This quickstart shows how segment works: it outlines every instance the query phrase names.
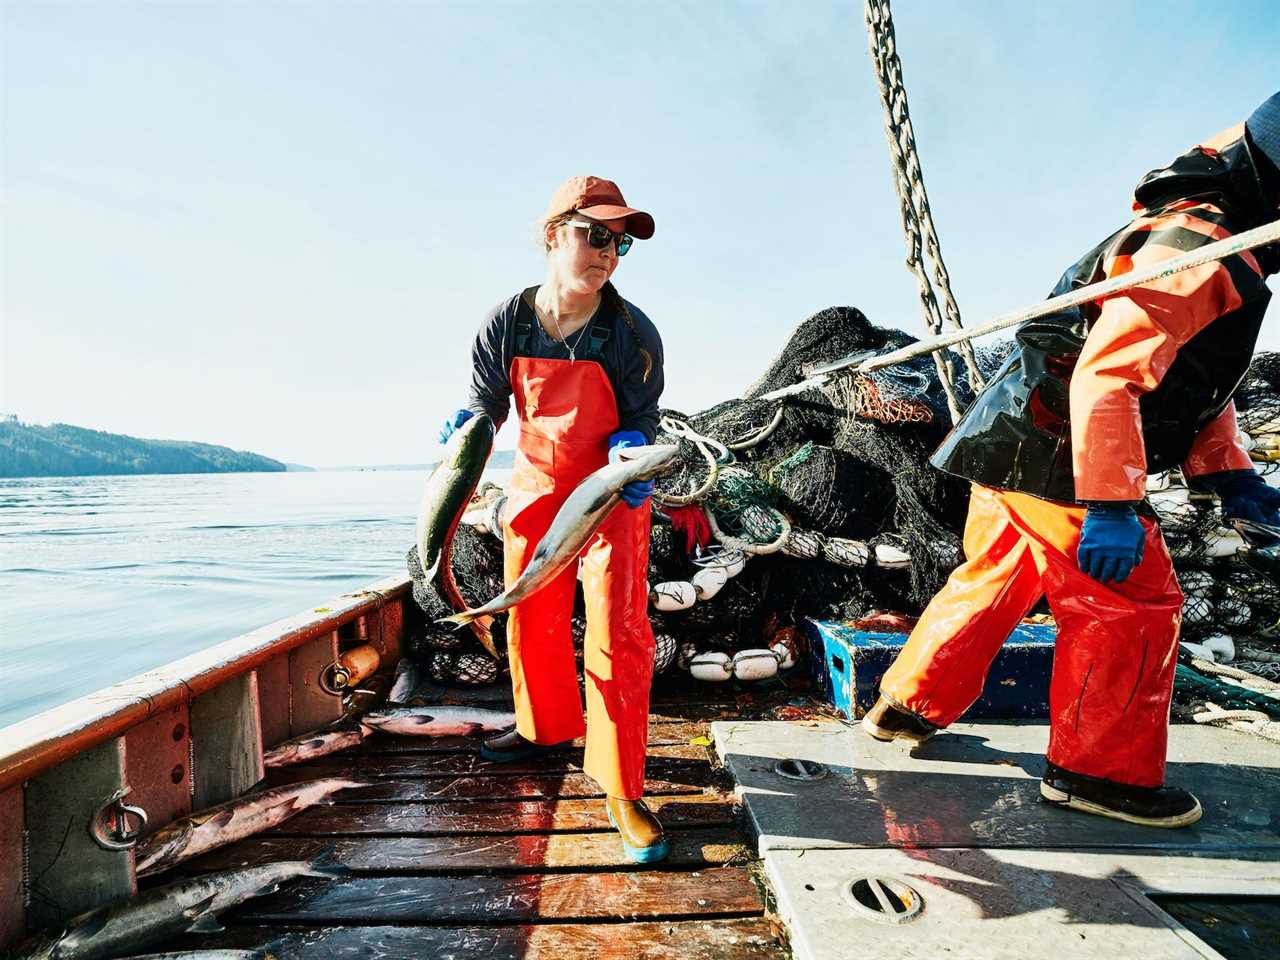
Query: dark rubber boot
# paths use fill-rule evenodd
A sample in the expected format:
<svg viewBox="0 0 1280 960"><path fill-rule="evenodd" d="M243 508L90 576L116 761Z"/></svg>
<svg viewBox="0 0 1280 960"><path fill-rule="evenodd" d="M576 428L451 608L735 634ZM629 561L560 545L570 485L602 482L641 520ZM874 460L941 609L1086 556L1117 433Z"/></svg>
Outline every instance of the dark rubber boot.
<svg viewBox="0 0 1280 960"><path fill-rule="evenodd" d="M938 728L926 720L897 706L881 695L876 703L862 718L861 725L864 731L873 738L885 742L902 739L918 743L925 741L935 734Z"/></svg>
<svg viewBox="0 0 1280 960"><path fill-rule="evenodd" d="M481 746L480 752L481 758L489 762L502 763L544 756L567 745L563 743L548 745L537 744L524 738L514 729L484 741Z"/></svg>
<svg viewBox="0 0 1280 960"><path fill-rule="evenodd" d="M660 861L668 857L669 847L661 825L653 813L649 811L642 800L629 801L609 796L606 800L606 808L611 823L621 834L625 854L632 862L647 863Z"/></svg>
<svg viewBox="0 0 1280 960"><path fill-rule="evenodd" d="M1197 798L1188 791L1172 787L1143 787L1124 784L1068 771L1049 762L1040 786L1042 800L1055 805L1141 825L1168 828L1182 827L1195 823L1202 816L1202 808Z"/></svg>

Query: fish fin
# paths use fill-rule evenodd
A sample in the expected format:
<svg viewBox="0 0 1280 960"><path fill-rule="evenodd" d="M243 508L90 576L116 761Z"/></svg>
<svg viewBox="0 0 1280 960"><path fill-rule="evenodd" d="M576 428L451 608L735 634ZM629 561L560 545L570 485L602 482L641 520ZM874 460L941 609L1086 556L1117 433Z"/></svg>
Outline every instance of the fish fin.
<svg viewBox="0 0 1280 960"><path fill-rule="evenodd" d="M187 930L196 932L209 933L221 932L223 928L218 922L214 909L214 905L217 895L215 894L202 901L182 911L182 916L192 922Z"/></svg>
<svg viewBox="0 0 1280 960"><path fill-rule="evenodd" d="M352 873L351 868L336 859L337 844L332 844L320 852L311 862L305 875L326 878L334 878L347 876Z"/></svg>
<svg viewBox="0 0 1280 960"><path fill-rule="evenodd" d="M492 638L491 628L495 618L488 616L483 616L477 618L470 623L473 632L484 649L496 660L500 660L501 656L497 650Z"/></svg>
<svg viewBox="0 0 1280 960"><path fill-rule="evenodd" d="M420 715L409 718L413 725L419 726L428 725L435 721L435 717L432 715Z"/></svg>
<svg viewBox="0 0 1280 960"><path fill-rule="evenodd" d="M359 728L362 738L370 736L375 730L375 728L366 723L360 722Z"/></svg>
<svg viewBox="0 0 1280 960"><path fill-rule="evenodd" d="M193 817L193 822L199 825L211 824L216 827L225 827L234 819L235 813L234 809L228 808L217 812L207 817L196 820Z"/></svg>
<svg viewBox="0 0 1280 960"><path fill-rule="evenodd" d="M212 912L208 912L197 919L188 927L188 932L208 934L212 934L224 932L226 928L220 923L216 915Z"/></svg>
<svg viewBox="0 0 1280 960"><path fill-rule="evenodd" d="M110 910L106 907L92 910L72 919L66 932L56 941L61 945L69 947L86 941L96 935L106 925Z"/></svg>

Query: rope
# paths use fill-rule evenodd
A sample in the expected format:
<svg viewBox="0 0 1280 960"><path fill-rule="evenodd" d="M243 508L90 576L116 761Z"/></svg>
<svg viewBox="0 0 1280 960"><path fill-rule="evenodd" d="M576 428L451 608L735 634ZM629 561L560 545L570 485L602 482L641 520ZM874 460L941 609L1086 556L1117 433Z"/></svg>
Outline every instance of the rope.
<svg viewBox="0 0 1280 960"><path fill-rule="evenodd" d="M1280 684L1239 669L1196 657L1192 657L1192 664L1197 670L1203 673L1231 678L1241 682L1241 684L1262 693L1275 694L1280 693Z"/></svg>
<svg viewBox="0 0 1280 960"><path fill-rule="evenodd" d="M784 412L784 406L780 404L777 412L769 423L754 435L727 443L728 450L735 452L740 452L754 448L772 435L782 423Z"/></svg>
<svg viewBox="0 0 1280 960"><path fill-rule="evenodd" d="M1212 702L1205 702L1205 711L1192 716L1193 721L1198 724L1218 726L1253 734L1269 741L1280 743L1280 723L1276 723L1263 712L1254 710L1226 710Z"/></svg>
<svg viewBox="0 0 1280 960"><path fill-rule="evenodd" d="M781 532L775 540L763 544L733 536L723 531L718 525L714 511L708 509L707 516L713 532L718 541L727 549L736 549L750 555L766 555L780 551L791 535L792 527L784 514L772 507L768 508L774 515Z"/></svg>
<svg viewBox="0 0 1280 960"><path fill-rule="evenodd" d="M933 335L942 334L944 321L934 284L942 296L946 322L956 329L961 329L960 312L952 291L931 213L909 112L900 59L896 50L896 42L889 0L865 0L865 15L871 57L885 114L885 126L907 247L907 266L916 277L926 326ZM958 420L961 412L953 381L952 361L950 355L937 350L932 356L954 420ZM978 392L985 384L971 346L966 340L959 348L967 369L970 385ZM926 254L934 267L932 284L925 261Z"/></svg>
<svg viewBox="0 0 1280 960"><path fill-rule="evenodd" d="M660 420L660 426L663 431L673 436L689 439L703 455L709 465L708 475L704 482L687 494L670 494L655 490L653 496L661 504L671 506L685 506L702 499L716 486L720 469L720 459L712 452L711 447L718 447L723 453L726 462L732 462L733 456L723 444L696 433L688 424L665 415Z"/></svg>

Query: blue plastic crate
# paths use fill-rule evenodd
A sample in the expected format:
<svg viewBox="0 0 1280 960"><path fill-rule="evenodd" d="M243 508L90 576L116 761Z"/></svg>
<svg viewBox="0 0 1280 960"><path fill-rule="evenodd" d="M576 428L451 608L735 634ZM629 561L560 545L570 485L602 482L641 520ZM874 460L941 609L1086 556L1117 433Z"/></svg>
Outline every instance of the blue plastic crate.
<svg viewBox="0 0 1280 960"><path fill-rule="evenodd" d="M811 643L810 669L819 695L851 719L859 718L876 702L880 681L906 641L907 634L861 631L846 623L808 620L804 626ZM964 715L964 720L1047 718L1049 689L1056 628L1045 624L1020 624L1011 634L989 669L981 696Z"/></svg>

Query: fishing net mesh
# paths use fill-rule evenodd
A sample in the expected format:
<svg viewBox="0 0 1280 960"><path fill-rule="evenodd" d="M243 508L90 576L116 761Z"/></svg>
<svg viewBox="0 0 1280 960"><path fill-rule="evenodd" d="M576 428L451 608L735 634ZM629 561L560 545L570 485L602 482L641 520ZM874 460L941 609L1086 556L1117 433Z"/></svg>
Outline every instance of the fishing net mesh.
<svg viewBox="0 0 1280 960"><path fill-rule="evenodd" d="M711 515L722 534L762 546L778 539L789 521L793 556L780 551L754 557L713 596L679 612L650 612L658 642L655 673L697 650L735 650L766 645L804 619L858 619L879 608L917 615L959 561L969 485L932 467L927 460L951 426L946 399L929 356L864 375L842 375L780 401L760 399L767 393L800 382L817 367L859 352L886 352L915 342L908 334L875 326L855 307L830 307L802 321L758 379L741 395L692 414L666 409L658 441L679 446L676 467L657 482L659 494L680 496L701 490L697 503ZM1212 502L1183 498L1152 499L1186 594L1184 633L1189 640L1224 633L1250 639L1258 653L1280 653L1280 586L1234 557L1221 557L1222 520ZM1241 428L1263 447L1280 438L1280 353L1258 355L1236 398ZM502 591L500 541L459 526L452 567L467 603L481 603ZM650 539L649 583L690 580L698 569L684 540L665 519L659 502ZM428 620L450 611L437 589L423 583L411 550L408 567L415 576L414 597ZM978 350L979 367L989 380L1009 356L1014 344L1006 339ZM910 561L900 567L856 563L885 545L903 551ZM456 654L457 649L427 630L423 648ZM585 626L579 594L573 637L580 651ZM963 380L956 383L962 405L973 399ZM867 545L849 548L832 537Z"/></svg>

